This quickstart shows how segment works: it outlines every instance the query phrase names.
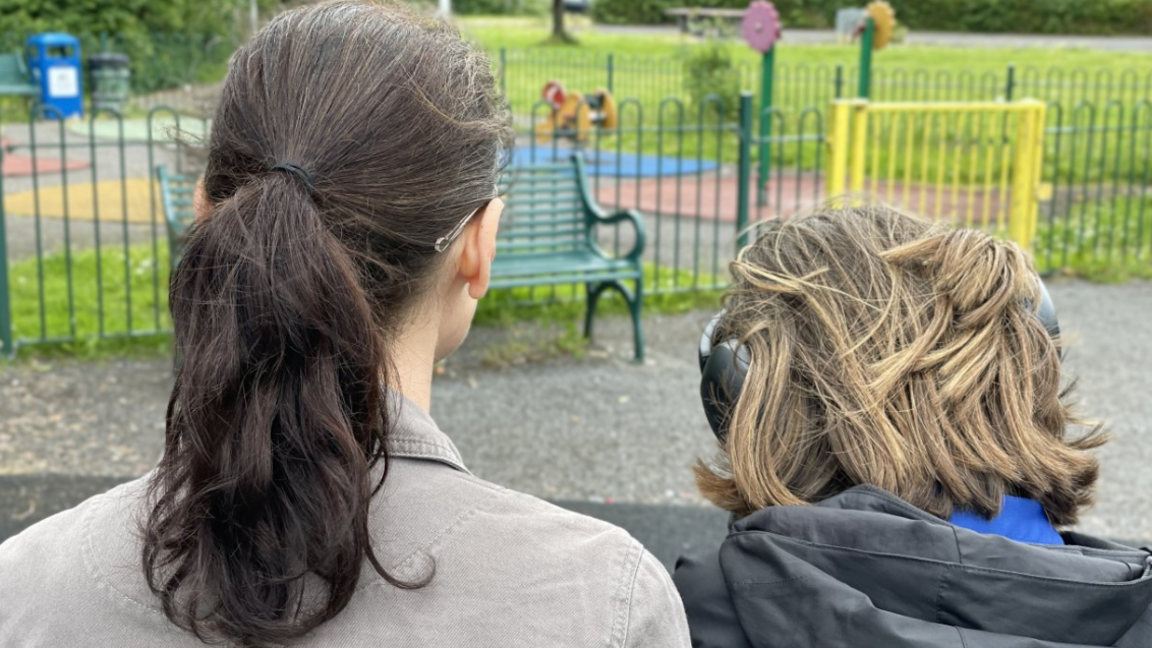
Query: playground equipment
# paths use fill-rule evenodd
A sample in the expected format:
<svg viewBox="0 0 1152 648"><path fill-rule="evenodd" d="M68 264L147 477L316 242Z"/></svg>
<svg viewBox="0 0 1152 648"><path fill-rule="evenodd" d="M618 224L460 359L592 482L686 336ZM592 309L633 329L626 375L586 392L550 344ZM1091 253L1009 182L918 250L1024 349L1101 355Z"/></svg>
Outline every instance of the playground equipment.
<svg viewBox="0 0 1152 648"><path fill-rule="evenodd" d="M744 38L752 48L762 54L761 104L759 132L761 140L759 160L759 177L763 179L768 177L771 156L771 152L767 141L771 134L771 108L773 104L774 45L780 39L782 28L778 13L773 4L764 0L754 0L745 12L742 28ZM759 191L764 192L762 183Z"/></svg>
<svg viewBox="0 0 1152 648"><path fill-rule="evenodd" d="M567 138L577 142L585 142L594 128L609 129L617 128L618 122L618 113L616 104L610 92L604 88L598 88L595 92L588 95L578 92L570 92L558 81L552 80L545 84L541 97L551 105L550 117L544 122L535 126L534 130L537 140L542 143L547 143L557 138Z"/></svg>
<svg viewBox="0 0 1152 648"><path fill-rule="evenodd" d="M873 0L865 9L866 16L862 25L861 52L858 95L862 99L870 96L872 61L872 52L881 50L889 44L895 31L896 23L896 13L889 3L883 0Z"/></svg>

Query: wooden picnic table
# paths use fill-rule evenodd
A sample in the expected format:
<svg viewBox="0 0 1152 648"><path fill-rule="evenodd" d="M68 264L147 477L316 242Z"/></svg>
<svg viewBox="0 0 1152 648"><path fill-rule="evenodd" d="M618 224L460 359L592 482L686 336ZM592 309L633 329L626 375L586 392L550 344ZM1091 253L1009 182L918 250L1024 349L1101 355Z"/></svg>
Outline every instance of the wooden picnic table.
<svg viewBox="0 0 1152 648"><path fill-rule="evenodd" d="M746 11L739 9L706 8L694 7L679 7L665 10L665 14L676 18L680 29L682 33L702 33L705 29L693 27L703 19L710 19L729 23L734 27L739 26Z"/></svg>

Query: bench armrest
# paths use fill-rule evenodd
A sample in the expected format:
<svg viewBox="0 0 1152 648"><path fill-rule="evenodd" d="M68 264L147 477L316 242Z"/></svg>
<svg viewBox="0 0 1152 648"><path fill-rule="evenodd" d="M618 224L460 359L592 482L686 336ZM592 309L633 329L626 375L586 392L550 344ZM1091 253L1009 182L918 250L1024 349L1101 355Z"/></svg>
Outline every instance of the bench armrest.
<svg viewBox="0 0 1152 648"><path fill-rule="evenodd" d="M624 257L638 263L646 245L646 231L644 223L639 213L633 209L628 209L609 215L598 203L592 194L588 185L583 157L575 154L573 161L576 171L577 186L587 214L594 223L608 225L615 224L627 220L631 221L635 230L635 243L632 249Z"/></svg>
<svg viewBox="0 0 1152 648"><path fill-rule="evenodd" d="M627 209L609 215L597 204L588 202L587 207L589 213L597 224L611 225L630 220L635 231L635 242L632 248L624 257L638 262L646 247L646 229L643 219L635 209Z"/></svg>

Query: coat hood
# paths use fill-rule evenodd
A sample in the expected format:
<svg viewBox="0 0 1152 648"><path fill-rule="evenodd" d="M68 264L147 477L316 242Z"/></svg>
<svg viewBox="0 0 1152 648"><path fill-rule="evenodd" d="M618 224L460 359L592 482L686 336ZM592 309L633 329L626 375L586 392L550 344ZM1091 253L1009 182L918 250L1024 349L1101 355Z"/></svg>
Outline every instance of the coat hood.
<svg viewBox="0 0 1152 648"><path fill-rule="evenodd" d="M716 559L686 562L686 573L676 576L693 624L693 586L698 579L718 578L702 572L719 570L730 599L731 613L742 628L748 646L801 648L822 646L1000 648L1048 648L1086 646L1152 647L1152 554L1073 533L1063 533L1067 546L1031 545L957 528L878 488L859 486L814 506L771 507L735 522ZM724 592L719 588L700 587L700 591Z"/></svg>

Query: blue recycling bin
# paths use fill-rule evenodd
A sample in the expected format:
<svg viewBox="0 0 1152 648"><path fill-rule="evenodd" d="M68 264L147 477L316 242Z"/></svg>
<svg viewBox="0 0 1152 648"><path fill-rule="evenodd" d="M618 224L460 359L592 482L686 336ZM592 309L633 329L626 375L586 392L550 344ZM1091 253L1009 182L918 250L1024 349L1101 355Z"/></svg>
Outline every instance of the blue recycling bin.
<svg viewBox="0 0 1152 648"><path fill-rule="evenodd" d="M40 115L50 119L58 119L83 116L83 101L80 41L72 35L60 33L43 33L31 37L26 41L28 66L32 76L33 83L40 88Z"/></svg>

